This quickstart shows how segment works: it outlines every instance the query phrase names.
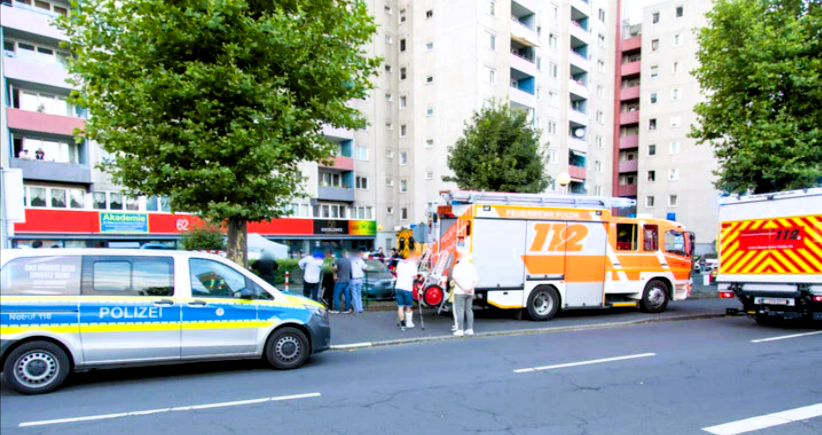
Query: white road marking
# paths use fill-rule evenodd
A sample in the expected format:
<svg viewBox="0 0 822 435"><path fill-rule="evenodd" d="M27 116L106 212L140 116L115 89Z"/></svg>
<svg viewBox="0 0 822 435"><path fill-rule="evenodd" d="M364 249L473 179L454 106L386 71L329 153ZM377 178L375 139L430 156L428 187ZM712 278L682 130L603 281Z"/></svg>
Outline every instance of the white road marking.
<svg viewBox="0 0 822 435"><path fill-rule="evenodd" d="M646 353L644 354L640 354L616 357L593 360L578 362L561 364L546 366L513 370L516 373L523 373L537 371L549 370L563 368L596 364L608 362L642 358L658 355L654 353Z"/></svg>
<svg viewBox="0 0 822 435"><path fill-rule="evenodd" d="M751 418L715 426L704 428L701 430L717 435L735 435L798 421L806 420L817 417L822 416L822 403L775 413Z"/></svg>
<svg viewBox="0 0 822 435"><path fill-rule="evenodd" d="M366 348L372 346L372 343L368 342L364 342L362 343L358 343L338 345L333 345L329 348L333 350L346 349Z"/></svg>
<svg viewBox="0 0 822 435"><path fill-rule="evenodd" d="M758 343L774 341L793 338L822 334L822 331L817 331L813 332L803 333L783 336L772 337L763 339L751 340L751 343Z"/></svg>
<svg viewBox="0 0 822 435"><path fill-rule="evenodd" d="M119 418L131 416L139 416L170 412L197 410L225 407L239 406L274 401L281 401L317 397L321 396L320 392L303 394L255 399L238 401L188 406L167 408L102 415L58 419L19 423L19 427L26 427L47 425L69 423L90 421Z"/></svg>

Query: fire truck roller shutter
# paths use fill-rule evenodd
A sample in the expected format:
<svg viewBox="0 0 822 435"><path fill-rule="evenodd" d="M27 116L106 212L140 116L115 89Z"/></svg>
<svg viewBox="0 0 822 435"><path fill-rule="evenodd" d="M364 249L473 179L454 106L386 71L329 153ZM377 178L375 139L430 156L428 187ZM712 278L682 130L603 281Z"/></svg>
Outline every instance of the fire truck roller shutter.
<svg viewBox="0 0 822 435"><path fill-rule="evenodd" d="M604 300L603 296L605 276L606 258L606 250L608 241L606 226L601 222L568 222L565 237L566 259L565 266L566 294L563 305L565 307L581 307L602 306Z"/></svg>
<svg viewBox="0 0 822 435"><path fill-rule="evenodd" d="M472 254L473 262L479 274L479 282L478 289L487 291L487 300L490 305L500 308L523 308L523 297L524 269L523 257L525 253L526 221L520 220L474 219L472 229L473 245Z"/></svg>

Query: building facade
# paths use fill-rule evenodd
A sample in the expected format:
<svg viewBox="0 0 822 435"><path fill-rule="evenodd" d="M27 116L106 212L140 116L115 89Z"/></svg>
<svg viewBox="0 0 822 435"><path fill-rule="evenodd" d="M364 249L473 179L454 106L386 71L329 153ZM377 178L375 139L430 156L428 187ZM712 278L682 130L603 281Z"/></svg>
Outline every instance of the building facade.
<svg viewBox="0 0 822 435"><path fill-rule="evenodd" d="M458 0L446 2L430 0L368 0L379 31L365 50L385 60L368 98L350 102L362 112L370 125L357 131L324 128L325 137L339 146L332 166L305 161L300 166L308 199L294 199L290 217L252 226L250 230L290 245L294 253L305 252L313 246L391 247L396 227L422 222L429 203L440 200L439 191L455 187L441 180L449 172L447 165L448 148L461 136L466 119L493 99L528 112L530 121L541 130L549 176L567 172L573 181L565 188L554 183L548 190L563 193L609 195L614 183L614 119L617 10L615 0ZM0 4L0 37L3 41L0 131L2 167L23 169L27 223L15 224L12 239L16 246L28 246L37 240L51 246L134 246L151 240L170 244L197 219L187 214L171 214L165 198L130 198L95 166L110 156L95 143L74 144L72 130L82 127L89 113L66 102L70 89L65 65L68 54L58 46L66 37L50 23L55 15L68 13L68 3L62 0L3 0ZM112 219L135 223L134 227L113 223Z"/></svg>

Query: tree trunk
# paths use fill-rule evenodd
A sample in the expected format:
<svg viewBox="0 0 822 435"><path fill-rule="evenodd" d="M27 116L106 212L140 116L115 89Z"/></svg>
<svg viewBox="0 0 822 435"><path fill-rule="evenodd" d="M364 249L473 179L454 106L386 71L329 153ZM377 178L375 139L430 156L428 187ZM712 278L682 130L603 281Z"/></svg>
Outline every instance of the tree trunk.
<svg viewBox="0 0 822 435"><path fill-rule="evenodd" d="M247 267L247 221L239 219L232 218L227 221L227 258L230 260L243 267Z"/></svg>

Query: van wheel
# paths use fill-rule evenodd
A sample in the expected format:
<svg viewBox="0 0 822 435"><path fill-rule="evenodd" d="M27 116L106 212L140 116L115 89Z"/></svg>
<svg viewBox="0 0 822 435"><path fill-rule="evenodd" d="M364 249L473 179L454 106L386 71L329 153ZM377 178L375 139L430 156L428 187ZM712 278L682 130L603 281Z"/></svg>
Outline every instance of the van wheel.
<svg viewBox="0 0 822 435"><path fill-rule="evenodd" d="M59 387L66 379L70 371L70 359L62 348L53 343L45 341L32 341L21 345L13 350L8 356L3 367L4 377L12 389L24 394L40 394L49 392Z"/></svg>
<svg viewBox="0 0 822 435"><path fill-rule="evenodd" d="M559 296L557 292L553 287L547 286L535 288L529 297L527 305L528 313L531 318L536 321L544 321L552 319L559 309Z"/></svg>
<svg viewBox="0 0 822 435"><path fill-rule="evenodd" d="M290 327L284 327L274 332L269 338L266 344L266 350L265 355L267 360L274 368L282 370L294 369L303 365L308 358L310 350L307 337L300 330Z"/></svg>
<svg viewBox="0 0 822 435"><path fill-rule="evenodd" d="M649 313L659 313L665 311L665 310L669 301L668 291L669 292L668 286L663 282L659 280L652 280L646 285L640 305L642 311Z"/></svg>

